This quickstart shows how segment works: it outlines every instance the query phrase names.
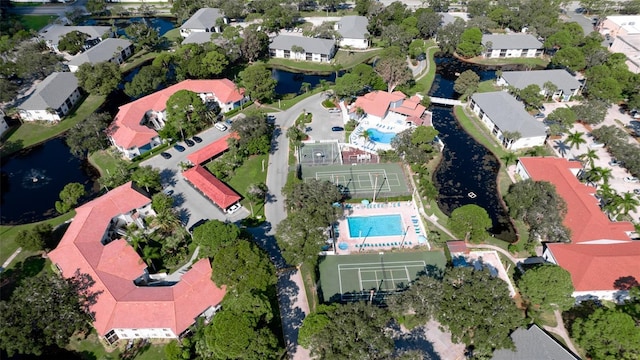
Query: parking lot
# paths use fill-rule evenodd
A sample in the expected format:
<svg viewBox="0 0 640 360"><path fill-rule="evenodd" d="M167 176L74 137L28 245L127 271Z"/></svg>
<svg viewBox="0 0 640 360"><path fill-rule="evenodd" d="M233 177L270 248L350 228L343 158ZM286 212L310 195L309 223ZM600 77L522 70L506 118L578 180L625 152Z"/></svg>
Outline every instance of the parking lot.
<svg viewBox="0 0 640 360"><path fill-rule="evenodd" d="M203 219L216 219L222 221L228 221L235 222L241 220L249 215L249 210L242 208L230 216L226 214L184 180L181 174L180 162L187 161L188 155L219 139L227 134L229 130L222 132L213 127L197 135L204 140L191 147L187 146L184 142L179 142L186 150L182 152L179 152L173 148L169 148L166 152L170 154L172 158L166 159L159 155L150 158L140 164L144 166L150 165L160 171L162 184L165 189L174 191L171 196L175 199L175 207L181 220L186 227L190 227L195 223Z"/></svg>

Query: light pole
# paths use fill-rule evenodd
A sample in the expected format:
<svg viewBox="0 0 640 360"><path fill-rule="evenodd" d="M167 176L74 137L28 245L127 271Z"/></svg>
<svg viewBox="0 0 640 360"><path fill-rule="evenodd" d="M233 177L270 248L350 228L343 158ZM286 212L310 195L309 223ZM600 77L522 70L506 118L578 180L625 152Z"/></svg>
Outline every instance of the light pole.
<svg viewBox="0 0 640 360"><path fill-rule="evenodd" d="M407 227L407 228L404 233L401 243L401 248L403 248L407 233L408 233L410 226L409 224Z"/></svg>
<svg viewBox="0 0 640 360"><path fill-rule="evenodd" d="M376 198L377 186L378 176L380 175L376 174L375 177L374 186L373 201L375 204Z"/></svg>

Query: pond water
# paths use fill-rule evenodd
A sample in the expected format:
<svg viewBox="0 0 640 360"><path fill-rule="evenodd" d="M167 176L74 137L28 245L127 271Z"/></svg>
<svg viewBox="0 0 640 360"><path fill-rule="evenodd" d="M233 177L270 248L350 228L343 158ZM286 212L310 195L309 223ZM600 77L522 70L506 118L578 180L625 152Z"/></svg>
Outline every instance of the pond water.
<svg viewBox="0 0 640 360"><path fill-rule="evenodd" d="M475 140L460 127L454 116L452 107L431 106L434 127L440 132L439 138L445 143L443 158L434 175L434 182L439 191L438 205L448 215L457 208L469 204L475 204L485 209L491 218L493 225L490 230L492 234L501 239L512 242L517 239L505 208L498 193L496 180L500 164L493 154ZM437 68L435 80L429 94L433 96L447 98L458 98L459 94L454 93L453 86L457 74L469 69L474 70L480 77L482 81L495 78L495 71L486 67L482 68L463 63L450 57L436 58Z"/></svg>
<svg viewBox="0 0 640 360"><path fill-rule="evenodd" d="M91 199L97 192L97 180L98 174L86 162L73 156L61 137L30 148L6 158L2 158L1 177L1 196L0 221L1 225L36 222L57 216L54 203L59 199L59 194L66 184L76 182L84 185L87 195L83 200Z"/></svg>
<svg viewBox="0 0 640 360"><path fill-rule="evenodd" d="M301 89L303 83L309 83L311 89L315 88L323 80L330 82L335 82L335 73L325 75L309 74L295 73L278 69L272 69L272 76L277 82L275 90L276 94L281 95L290 94L292 93L299 94L305 91Z"/></svg>
<svg viewBox="0 0 640 360"><path fill-rule="evenodd" d="M139 22L144 22L149 26L157 30L161 36L176 27L175 19L162 17L150 17L146 18L142 17L134 17L132 18L128 18L114 19L114 24L117 28L116 32L117 36L125 36L125 28L132 23ZM111 26L110 20L94 19L87 19L79 23L79 25L88 26Z"/></svg>

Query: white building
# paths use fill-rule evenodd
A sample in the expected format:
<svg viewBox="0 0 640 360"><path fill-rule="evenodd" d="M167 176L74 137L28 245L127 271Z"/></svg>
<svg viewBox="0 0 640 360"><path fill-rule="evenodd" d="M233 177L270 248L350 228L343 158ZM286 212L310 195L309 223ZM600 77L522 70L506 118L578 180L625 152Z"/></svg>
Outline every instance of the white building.
<svg viewBox="0 0 640 360"><path fill-rule="evenodd" d="M336 52L336 40L295 36L279 35L272 40L269 46L270 56L276 58L280 58L318 62L329 62Z"/></svg>
<svg viewBox="0 0 640 360"><path fill-rule="evenodd" d="M506 149L515 150L542 145L545 143L547 135L544 125L533 118L530 114L525 111L524 105L509 94L503 91L497 91L499 92L477 93L471 97L470 108L479 117L482 122ZM520 135L515 138L509 138L504 135L507 132L513 134L517 133Z"/></svg>
<svg viewBox="0 0 640 360"><path fill-rule="evenodd" d="M9 129L9 126L6 120L4 111L1 108L0 111L0 139L4 133Z"/></svg>
<svg viewBox="0 0 640 360"><path fill-rule="evenodd" d="M95 64L107 61L120 65L133 54L133 46L130 41L123 39L108 38L83 53L77 55L67 62L66 64L71 72L76 72L81 64L88 63Z"/></svg>
<svg viewBox="0 0 640 360"><path fill-rule="evenodd" d="M363 16L344 16L336 23L334 28L342 37L339 42L339 47L346 47L358 49L367 49L369 46L369 33L367 29L368 23L368 19Z"/></svg>
<svg viewBox="0 0 640 360"><path fill-rule="evenodd" d="M490 34L482 36L482 44L484 47L483 56L487 58L513 58L522 57L529 58L538 57L543 54L543 44L533 36L528 34Z"/></svg>
<svg viewBox="0 0 640 360"><path fill-rule="evenodd" d="M92 47L89 45L92 44L97 43L113 35L111 27L107 26L68 26L53 24L46 27L40 31L39 36L44 40L48 47L54 51L59 52L58 45L61 38L74 31L78 31L87 35L89 35L85 43L86 48Z"/></svg>
<svg viewBox="0 0 640 360"><path fill-rule="evenodd" d="M550 70L518 71L505 71L496 80L497 85L505 87L512 86L517 89L521 90L530 85L538 85L541 90L540 94L544 96L551 96L554 100L561 101L568 101L574 96L578 96L582 88L582 83L564 69L552 69ZM544 87L546 82L550 82L556 86L557 90L552 94L548 94Z"/></svg>
<svg viewBox="0 0 640 360"><path fill-rule="evenodd" d="M219 9L215 8L201 8L192 15L180 28L180 35L185 38L189 36L190 34L198 32L221 32L222 30L218 23L218 19L222 19L221 21L225 24L229 23Z"/></svg>
<svg viewBox="0 0 640 360"><path fill-rule="evenodd" d="M627 57L626 63L630 71L637 74L640 73L640 35L620 35L615 38L609 50L613 53L622 53Z"/></svg>
<svg viewBox="0 0 640 360"><path fill-rule="evenodd" d="M75 105L81 98L81 94L76 76L72 73L66 72L54 72L37 85L35 91L30 95L28 99L18 106L20 118L24 121L60 121Z"/></svg>

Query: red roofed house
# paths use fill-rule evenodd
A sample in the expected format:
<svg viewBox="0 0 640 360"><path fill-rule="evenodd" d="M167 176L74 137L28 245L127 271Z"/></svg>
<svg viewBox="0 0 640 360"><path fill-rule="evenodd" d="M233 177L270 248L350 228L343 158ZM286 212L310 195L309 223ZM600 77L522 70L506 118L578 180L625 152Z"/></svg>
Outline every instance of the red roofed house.
<svg viewBox="0 0 640 360"><path fill-rule="evenodd" d="M183 175L186 180L223 210L226 210L234 204L241 200L241 196L228 186L209 172L207 169L199 165L197 165L183 172Z"/></svg>
<svg viewBox="0 0 640 360"><path fill-rule="evenodd" d="M213 316L225 294L225 287L219 288L211 280L211 266L207 259L200 260L175 283L163 283L161 279L148 273L146 264L127 241L120 238L124 228L133 223L144 229L144 217L156 215L151 208L151 200L133 187L129 182L76 209L76 215L56 249L49 253L49 257L65 277L72 277L77 271L90 275L94 281L91 291L98 293L96 302L90 306L96 331L110 343L123 339L146 338L176 338L191 326L199 316Z"/></svg>
<svg viewBox="0 0 640 360"><path fill-rule="evenodd" d="M223 113L240 106L246 101L243 89L238 89L234 83L227 79L217 79L215 80L186 80L122 106L107 131L110 141L126 158L131 159L152 149L162 143L157 131L163 128L166 116L165 109L167 100L176 92L180 90L188 90L197 93L205 103L217 103Z"/></svg>
<svg viewBox="0 0 640 360"><path fill-rule="evenodd" d="M532 179L536 181L546 181L552 183L567 205L567 212L563 223L571 232L571 244L552 243L547 244L543 256L546 260L557 264L570 272L575 287L574 298L596 296L602 299L615 300L626 296L626 292L614 284L616 280L630 276L640 280L640 242L630 239L635 229L631 222L613 222L603 213L595 196L596 189L580 182L576 177L582 166L579 162L573 162L563 158L530 157L532 158L520 158L515 171L524 179Z"/></svg>
<svg viewBox="0 0 640 360"><path fill-rule="evenodd" d="M431 125L430 120L425 106L420 104L420 98L416 96L407 99L406 95L398 90L391 93L384 91L375 91L359 97L356 100L349 108L350 117L357 120L361 120L367 118L372 121L382 121L388 123L396 123L400 125Z"/></svg>

